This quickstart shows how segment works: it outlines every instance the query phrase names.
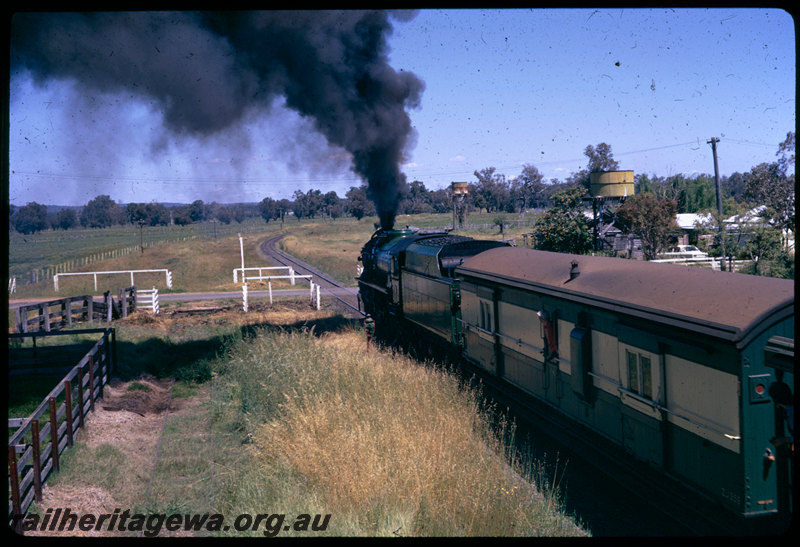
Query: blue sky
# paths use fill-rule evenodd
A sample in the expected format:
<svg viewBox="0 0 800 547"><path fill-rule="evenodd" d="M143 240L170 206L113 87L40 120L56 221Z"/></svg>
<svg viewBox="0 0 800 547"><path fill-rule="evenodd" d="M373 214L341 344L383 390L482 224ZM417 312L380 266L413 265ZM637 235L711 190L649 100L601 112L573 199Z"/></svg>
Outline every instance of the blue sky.
<svg viewBox="0 0 800 547"><path fill-rule="evenodd" d="M795 40L793 19L778 9L646 9L480 10L420 10L412 20L395 22L389 42L392 68L415 73L426 84L419 109L409 111L417 140L402 168L409 181L419 179L430 189L444 188L453 181L475 181L473 171L493 167L510 178L519 175L524 164L535 164L547 179L563 179L586 166L585 146L608 142L621 169L652 175L714 173L709 139L717 136L720 172L725 175L775 160L778 145L795 126ZM330 148L307 122L278 103L267 113L249 118L245 126L207 138L163 138L163 121L152 105L121 95L84 95L70 81L50 81L37 86L25 72L13 75L10 88L9 199L15 206L31 202L78 206L102 193L119 202L259 201L265 197L289 197L297 189L335 190L340 196L361 181L347 168L342 151Z"/></svg>

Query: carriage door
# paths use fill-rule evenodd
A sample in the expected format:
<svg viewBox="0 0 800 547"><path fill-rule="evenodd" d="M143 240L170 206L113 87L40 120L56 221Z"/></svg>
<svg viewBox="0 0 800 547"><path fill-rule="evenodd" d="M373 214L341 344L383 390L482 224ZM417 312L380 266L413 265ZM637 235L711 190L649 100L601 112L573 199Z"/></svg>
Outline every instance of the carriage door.
<svg viewBox="0 0 800 547"><path fill-rule="evenodd" d="M791 516L793 507L792 490L793 464L792 458L793 446L787 439L794 434L788 430L787 415L784 406L778 404L786 395L780 396L774 386L770 386L774 409L774 427L773 438L777 439L774 450L775 458L778 506L779 513L783 516ZM776 383L784 383L789 403L793 403L794 395L791 388L794 384L794 340L774 335L767 343L765 350L765 365L775 370Z"/></svg>
<svg viewBox="0 0 800 547"><path fill-rule="evenodd" d="M623 384L619 390L620 394L623 446L631 454L660 468L663 464L663 438L662 417L657 405L661 398L661 356L657 353L638 347L619 342L620 364L620 378Z"/></svg>

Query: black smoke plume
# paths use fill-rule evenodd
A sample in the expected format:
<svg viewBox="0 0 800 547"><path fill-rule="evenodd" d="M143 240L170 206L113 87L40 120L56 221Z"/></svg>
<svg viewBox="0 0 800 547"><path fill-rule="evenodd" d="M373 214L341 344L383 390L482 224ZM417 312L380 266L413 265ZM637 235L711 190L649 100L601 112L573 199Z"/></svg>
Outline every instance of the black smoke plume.
<svg viewBox="0 0 800 547"><path fill-rule="evenodd" d="M414 135L406 109L418 107L424 84L412 73L394 70L388 63L387 35L392 31L391 19L408 16L380 11L268 11L260 12L200 12L20 13L13 15L11 30L11 72L28 69L36 80L71 79L88 91L122 93L156 103L168 129L178 135L210 135L238 124L257 106L267 108L276 97L283 96L287 106L309 119L330 144L344 148L351 156L353 170L367 182L369 196L376 204L383 229L392 227L398 203L406 189L406 180L399 167Z"/></svg>

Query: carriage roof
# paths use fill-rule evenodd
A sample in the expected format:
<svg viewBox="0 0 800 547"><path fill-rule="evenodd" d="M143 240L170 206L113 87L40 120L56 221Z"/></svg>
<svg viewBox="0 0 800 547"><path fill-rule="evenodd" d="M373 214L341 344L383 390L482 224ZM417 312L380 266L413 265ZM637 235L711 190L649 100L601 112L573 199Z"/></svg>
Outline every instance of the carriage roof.
<svg viewBox="0 0 800 547"><path fill-rule="evenodd" d="M794 315L794 282L789 280L717 271L702 268L613 258L550 252L518 248L502 247L486 251L468 259L456 270L459 275L546 293L570 300L612 309L631 315L693 330L705 332L741 345L763 328ZM572 263L577 263L577 277Z"/></svg>

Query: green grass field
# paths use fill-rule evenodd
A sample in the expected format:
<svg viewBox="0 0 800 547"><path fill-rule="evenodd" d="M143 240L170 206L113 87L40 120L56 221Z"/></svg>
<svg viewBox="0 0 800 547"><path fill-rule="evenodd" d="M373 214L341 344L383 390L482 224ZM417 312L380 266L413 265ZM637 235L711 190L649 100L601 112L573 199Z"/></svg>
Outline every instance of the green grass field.
<svg viewBox="0 0 800 547"><path fill-rule="evenodd" d="M173 292L237 289L233 284L232 269L241 266L241 256L237 229L241 231L245 247L246 265L263 263L257 252L256 244L279 229L279 224L252 221L241 225L214 225L210 223L182 227L178 226L151 228L148 235L151 245L141 250L134 228L113 227L101 230L52 231L25 237L15 233L11 239L9 249L9 276L17 276L16 290L9 298L58 298L66 295L99 294L109 290L115 293L120 288L130 286L130 274L106 274L99 276L96 292L92 276L59 276L59 289L56 293L52 277L53 271L80 272L168 269L173 275ZM167 292L165 273L136 273L133 284L143 288L157 287L161 291ZM36 271L40 280L46 270L50 276L36 283L28 283L31 271Z"/></svg>
<svg viewBox="0 0 800 547"><path fill-rule="evenodd" d="M140 236L145 246L141 252L139 227L135 226L116 226L103 229L50 230L31 235L12 233L9 237L9 278L16 277L16 290L9 298L58 298L66 295L97 294L130 286L130 274L111 274L99 276L96 292L92 276L59 276L59 291L55 290L52 275L57 272L75 273L79 272L166 269L173 273L173 292L190 292L212 290L239 290L233 285L232 270L242 265L238 233L243 235L246 266L266 265L255 247L267 237L281 232L281 223L273 221L267 224L260 219L249 219L241 224L199 223L186 226L144 227ZM375 217L367 217L358 221L349 217L335 220L319 219L285 220L283 232L287 234L283 245L285 250L330 273L346 284L353 286L360 249L375 230ZM447 226L453 221L448 214L398 216L397 227L413 226L423 228ZM473 214L467 222L486 227L454 233L467 233L473 237L500 239L499 228L493 224L498 214ZM144 288L155 287L167 293L166 276L162 273L134 274L134 284ZM522 241L522 233L529 231L528 222L513 215L500 215L514 225L505 231L505 237ZM39 281L29 284L33 271Z"/></svg>

